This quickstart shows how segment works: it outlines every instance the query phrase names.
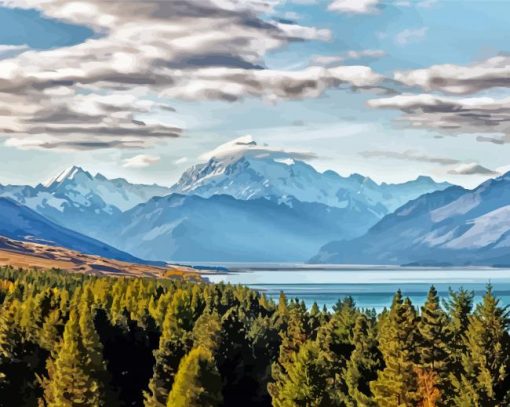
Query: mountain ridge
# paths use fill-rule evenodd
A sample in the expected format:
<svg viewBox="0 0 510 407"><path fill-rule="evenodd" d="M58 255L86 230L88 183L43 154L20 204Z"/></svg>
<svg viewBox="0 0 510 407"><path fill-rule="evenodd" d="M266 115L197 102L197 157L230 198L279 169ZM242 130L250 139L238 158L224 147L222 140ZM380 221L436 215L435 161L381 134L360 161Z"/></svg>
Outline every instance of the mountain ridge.
<svg viewBox="0 0 510 407"><path fill-rule="evenodd" d="M11 239L56 246L66 247L83 253L97 255L108 258L124 261L143 263L143 261L136 257L110 246L107 244L56 224L29 208L25 207L10 199L0 197L0 235Z"/></svg>
<svg viewBox="0 0 510 407"><path fill-rule="evenodd" d="M408 203L384 218L371 228L362 236L349 241L330 242L321 249L318 254L311 259L312 262L334 262L362 264L429 265L484 265L493 266L510 265L510 172L494 179L489 180L470 190L455 185L443 191L426 194Z"/></svg>

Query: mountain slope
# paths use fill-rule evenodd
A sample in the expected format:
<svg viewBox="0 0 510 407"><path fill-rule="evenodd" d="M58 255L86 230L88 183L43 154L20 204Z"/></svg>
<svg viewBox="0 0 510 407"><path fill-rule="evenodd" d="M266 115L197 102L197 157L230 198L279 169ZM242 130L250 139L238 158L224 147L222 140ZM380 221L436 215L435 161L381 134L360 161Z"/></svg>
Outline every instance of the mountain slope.
<svg viewBox="0 0 510 407"><path fill-rule="evenodd" d="M486 182L473 190L468 190L458 187L452 187L446 190L425 195L403 206L393 213L385 217L364 235L351 241L335 242L325 245L311 261L316 262L383 264L414 264L429 265L440 264L463 265L510 265L510 173L503 176Z"/></svg>
<svg viewBox="0 0 510 407"><path fill-rule="evenodd" d="M0 198L0 236L4 236L11 239L41 243L48 245L60 246L85 253L124 261L135 262L142 262L135 257L114 248L106 244L65 228L50 221L32 210L6 198Z"/></svg>
<svg viewBox="0 0 510 407"><path fill-rule="evenodd" d="M246 200L238 200L226 195L218 195L207 198L174 194L163 198L155 198L115 217L110 225L106 225L102 233L106 242L133 254L148 259L174 261L303 261L310 257L326 242L335 238L352 237L360 233L376 220L375 215L369 211L360 212L350 209L331 208L325 205L313 203L305 203L292 199L284 204L262 199Z"/></svg>
<svg viewBox="0 0 510 407"><path fill-rule="evenodd" d="M299 158L305 157L304 153L290 153L264 146L260 146L248 136L234 140L219 147L203 157L209 160L205 163L196 165L185 172L177 183L171 187L171 192L182 194L194 194L203 197L226 194L242 200L264 198L277 201L285 201L289 196L303 202L314 202L340 208L358 208L369 209L380 218L408 201L425 193L444 189L451 185L444 183L437 183L427 176L402 184L377 184L369 178L356 174L344 178L331 170L321 173Z"/></svg>
<svg viewBox="0 0 510 407"><path fill-rule="evenodd" d="M101 238L97 232L100 225L106 218L131 208L156 196L165 195L169 192L168 188L155 185L141 185L131 184L123 179L114 179L110 180L99 174L93 176L88 172L79 167L71 167L50 180L35 187L25 186L0 186L0 196L10 198L21 204L30 208L52 221L79 232L93 237Z"/></svg>
<svg viewBox="0 0 510 407"><path fill-rule="evenodd" d="M200 277L196 270L181 266L159 266L121 261L87 254L61 247L9 239L0 235L0 266L7 265L22 268L53 269L57 268L61 270L78 273L101 275L117 275L137 277L159 277L200 280Z"/></svg>

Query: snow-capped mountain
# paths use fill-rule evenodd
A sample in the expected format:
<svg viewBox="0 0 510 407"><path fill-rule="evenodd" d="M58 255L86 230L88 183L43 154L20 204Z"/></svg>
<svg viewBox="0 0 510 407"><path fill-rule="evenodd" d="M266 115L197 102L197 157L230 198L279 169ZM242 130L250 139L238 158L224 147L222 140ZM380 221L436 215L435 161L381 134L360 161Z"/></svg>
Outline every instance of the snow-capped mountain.
<svg viewBox="0 0 510 407"><path fill-rule="evenodd" d="M108 179L99 173L93 176L88 172L79 167L74 166L65 170L57 176L43 183L42 186L45 190L56 195L89 197L89 204L94 200L90 197L98 196L107 206L114 207L122 211L127 210L155 196L162 196L169 193L169 188L164 187L157 185L132 184L122 178L112 179Z"/></svg>
<svg viewBox="0 0 510 407"><path fill-rule="evenodd" d="M32 210L6 198L0 198L0 236L18 240L35 242L55 246L59 246L89 254L125 261L134 262L141 262L137 258L114 248L104 243L65 228L50 221Z"/></svg>
<svg viewBox="0 0 510 407"><path fill-rule="evenodd" d="M79 167L75 166L65 170L53 178L35 187L25 186L0 186L0 196L10 198L32 209L51 220L64 226L93 237L98 237L98 225L108 217L129 209L156 196L162 196L169 192L168 188L155 185L143 185L131 184L123 179L108 179L101 174L93 175Z"/></svg>
<svg viewBox="0 0 510 407"><path fill-rule="evenodd" d="M7 197L35 211L51 221L83 234L100 240L140 257L155 260L190 261L303 261L311 257L328 241L354 238L363 234L385 215L402 204L425 193L445 189L449 185L437 183L430 178L424 177L402 184L377 184L369 178L356 174L344 178L333 171L320 172L304 161L311 157L309 153L287 151L257 144L251 137L243 137L221 146L202 157L205 162L188 169L171 189L154 185L134 185L123 179L107 179L102 174L93 175L79 167L71 167L49 180L36 186L0 186L0 197Z"/></svg>
<svg viewBox="0 0 510 407"><path fill-rule="evenodd" d="M291 197L285 204L265 199L239 200L227 195L217 195L207 198L190 195L173 194L165 197L155 198L128 211L112 217L111 223L104 225L101 235L104 240L116 247L150 260L187 261L303 261L308 259L326 242L332 239L353 237L359 235L378 219L368 210L329 207L319 203L303 203Z"/></svg>
<svg viewBox="0 0 510 407"><path fill-rule="evenodd" d="M425 195L403 206L380 221L363 236L352 241L334 242L323 247L319 253L312 261L319 262L378 264L467 265L510 265L510 172L500 177L485 182L473 190L467 190L460 187L452 187L445 190Z"/></svg>
<svg viewBox="0 0 510 407"><path fill-rule="evenodd" d="M204 197L226 194L241 200L264 198L281 202L291 197L303 202L315 202L338 208L355 207L368 208L381 217L422 194L447 188L449 183L437 183L427 176L402 184L378 184L369 178L356 174L347 177L343 177L332 171L319 172L302 160L308 157L306 153L290 152L259 145L249 136L236 139L223 145L202 157L208 161L189 168L171 189L171 193L192 194Z"/></svg>

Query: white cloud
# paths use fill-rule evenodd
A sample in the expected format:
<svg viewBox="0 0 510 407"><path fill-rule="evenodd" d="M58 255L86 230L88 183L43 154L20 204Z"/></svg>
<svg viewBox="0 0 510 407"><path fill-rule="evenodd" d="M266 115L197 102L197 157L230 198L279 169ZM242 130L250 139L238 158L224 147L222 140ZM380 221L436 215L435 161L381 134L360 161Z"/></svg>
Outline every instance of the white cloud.
<svg viewBox="0 0 510 407"><path fill-rule="evenodd" d="M348 51L341 55L317 55L313 57L310 61L310 65L326 66L330 66L342 63L351 60L355 60L365 58L382 58L385 54L385 52L381 50L376 50L368 49L366 50L352 50Z"/></svg>
<svg viewBox="0 0 510 407"><path fill-rule="evenodd" d="M258 145L251 135L246 135L225 143L210 151L203 154L199 157L199 160L207 161L213 158L220 159L236 160L241 156L245 156L266 157L270 156L274 159L289 159L308 160L317 158L317 156L313 153L305 151L288 151L280 148L276 148L264 145Z"/></svg>
<svg viewBox="0 0 510 407"><path fill-rule="evenodd" d="M22 52L23 52L29 49L28 45L16 45L0 44L0 58L1 58L8 55L16 54Z"/></svg>
<svg viewBox="0 0 510 407"><path fill-rule="evenodd" d="M328 9L332 11L350 14L369 14L373 13L377 11L377 6L380 2L380 0L333 0L329 5Z"/></svg>
<svg viewBox="0 0 510 407"><path fill-rule="evenodd" d="M184 164L184 163L188 162L188 158L186 157L182 157L178 159L175 162L176 165Z"/></svg>
<svg viewBox="0 0 510 407"><path fill-rule="evenodd" d="M422 39L426 36L429 27L420 27L422 28L410 29L406 29L398 33L395 37L395 42L400 45L406 45L412 42L415 42Z"/></svg>
<svg viewBox="0 0 510 407"><path fill-rule="evenodd" d="M152 155L141 154L123 160L123 167L128 168L143 168L151 166L159 162L161 157Z"/></svg>
<svg viewBox="0 0 510 407"><path fill-rule="evenodd" d="M38 148L92 149L97 148L137 148L149 146L182 134L177 126L156 119L165 104L149 103L160 98L179 98L191 100L216 100L235 101L248 97L264 98L271 101L316 97L330 88L374 86L382 78L367 67L310 68L298 71L281 71L264 68L266 54L295 41L328 40L331 34L328 30L285 23L267 18L282 0L246 0L124 1L82 0L76 3L65 0L0 0L0 6L34 8L49 17L93 28L97 35L80 44L51 50L29 50L13 58L0 60L0 132L8 135L10 144ZM99 102L93 101L111 93L124 97L128 94L136 95L135 100L128 103ZM24 141L15 142L14 137Z"/></svg>

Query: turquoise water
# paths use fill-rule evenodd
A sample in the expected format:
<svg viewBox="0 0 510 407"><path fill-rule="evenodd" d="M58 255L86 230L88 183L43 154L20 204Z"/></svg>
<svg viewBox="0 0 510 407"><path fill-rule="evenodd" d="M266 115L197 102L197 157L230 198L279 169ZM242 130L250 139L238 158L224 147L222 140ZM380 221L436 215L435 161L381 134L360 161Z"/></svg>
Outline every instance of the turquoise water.
<svg viewBox="0 0 510 407"><path fill-rule="evenodd" d="M409 296L415 305L423 305L427 292L433 283L442 298L448 298L448 288L457 289L461 287L475 291L475 301L479 300L485 291L487 284L491 282L494 291L504 305L510 305L510 269L426 269L392 268L381 269L361 268L352 268L329 266L319 269L308 266L277 266L265 267L244 265L229 267L230 273L207 276L211 282L229 282L235 284L242 284L265 293L270 297L276 299L281 291L285 292L288 298L298 298L310 306L313 302L330 307L345 296L352 296L359 307L380 310L389 305L396 290L401 289L405 296Z"/></svg>

